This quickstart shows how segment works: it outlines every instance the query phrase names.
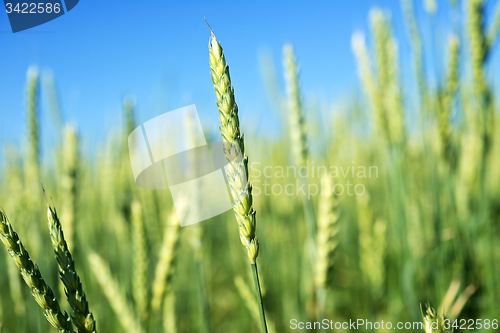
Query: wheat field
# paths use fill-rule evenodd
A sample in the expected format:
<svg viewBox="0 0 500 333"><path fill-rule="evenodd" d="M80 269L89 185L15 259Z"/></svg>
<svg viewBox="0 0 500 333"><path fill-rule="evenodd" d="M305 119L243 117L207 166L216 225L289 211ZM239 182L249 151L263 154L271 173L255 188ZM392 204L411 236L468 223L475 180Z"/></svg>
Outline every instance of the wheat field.
<svg viewBox="0 0 500 333"><path fill-rule="evenodd" d="M126 138L138 124L137 109L131 98L122 100L123 124L98 146L95 158L84 155L77 127L54 120L51 128L40 129L41 97L48 99L55 120L59 111L53 80L48 80L34 67L28 68L26 80L26 128L22 146L2 142L0 237L4 245L0 251L0 332L202 332L292 332L291 321L316 322L326 318L335 322L363 319L374 322L420 322L445 317L453 320L500 320L500 150L498 92L488 71L500 24L500 10L486 14L483 0L464 0L463 6L454 5L461 14L463 31L449 27L439 82L430 83L425 66L425 48L413 7L422 3L402 0L399 14L374 7L367 15L370 30L353 32L351 44L359 75L358 88L339 105L320 106L304 98L300 75L300 61L292 44L283 45L282 68L273 70L263 62L263 84L267 87L270 103L281 117L282 131L275 137L253 135L258 120L247 116L240 124L237 109L239 87L232 87L223 52L232 46L214 38L225 33L214 29L207 52L207 84L216 86L212 104L218 103L224 142L235 142L249 161L233 169L233 188L240 195L233 210L190 226L180 227L170 191L142 189L134 183ZM411 48L412 68L400 66L400 43L394 36L393 16L402 14ZM50 158L41 158L40 130L56 132L56 145L42 149ZM432 0L423 2L427 15L434 16ZM497 332L492 323L476 332ZM409 89L402 81L402 72L413 81ZM238 182L241 175L248 176L252 185ZM452 332L441 327L426 332ZM213 141L222 140L214 128ZM302 331L329 331L317 328ZM376 328L361 331L386 331Z"/></svg>

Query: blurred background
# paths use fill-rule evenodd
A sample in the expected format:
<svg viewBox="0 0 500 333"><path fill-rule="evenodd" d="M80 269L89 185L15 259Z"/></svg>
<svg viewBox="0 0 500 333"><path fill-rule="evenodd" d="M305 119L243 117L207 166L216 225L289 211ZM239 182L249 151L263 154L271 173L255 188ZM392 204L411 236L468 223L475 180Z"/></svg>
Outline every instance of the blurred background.
<svg viewBox="0 0 500 333"><path fill-rule="evenodd" d="M127 136L134 128L157 115L195 103L208 141L220 140L218 110L210 76L207 19L223 48L230 70L250 164L250 177L260 192L254 194L260 252L258 259L270 332L289 332L291 318L301 321L365 319L373 321L422 321L421 309L427 302L452 319L500 319L500 247L497 240L500 235L500 145L497 97L500 57L497 43L500 13L497 1L463 0L403 0L395 1L318 2L306 5L302 2L190 3L111 1L101 3L82 1L67 15L32 29L12 35L6 14L0 14L1 67L0 117L0 204L64 310L69 311L51 247L40 179L54 202L99 332L259 332L258 312L245 250L240 242L233 211L192 226L179 228L170 191L144 190L135 185L128 155ZM0 257L0 332L45 332L51 330L6 250ZM307 186L362 184L363 195L329 195L296 193L299 182ZM314 165L339 172L300 178L286 169ZM293 183L293 195L277 191ZM189 140L190 123L181 124ZM378 172L367 175L370 165Z"/></svg>

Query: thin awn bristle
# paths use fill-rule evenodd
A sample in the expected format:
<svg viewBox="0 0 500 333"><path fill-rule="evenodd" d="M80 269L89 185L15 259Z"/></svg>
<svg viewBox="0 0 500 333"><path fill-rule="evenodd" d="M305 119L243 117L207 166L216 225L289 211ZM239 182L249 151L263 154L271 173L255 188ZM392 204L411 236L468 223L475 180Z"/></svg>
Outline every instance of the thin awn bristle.
<svg viewBox="0 0 500 333"><path fill-rule="evenodd" d="M32 261L28 253L25 249L17 234L13 229L4 212L0 210L0 238L4 244L12 258L20 270L21 275L28 286L31 290L32 295L41 308L44 310L44 314L50 324L63 333L74 333L71 320L67 314L62 312L51 288L47 285L38 268Z"/></svg>

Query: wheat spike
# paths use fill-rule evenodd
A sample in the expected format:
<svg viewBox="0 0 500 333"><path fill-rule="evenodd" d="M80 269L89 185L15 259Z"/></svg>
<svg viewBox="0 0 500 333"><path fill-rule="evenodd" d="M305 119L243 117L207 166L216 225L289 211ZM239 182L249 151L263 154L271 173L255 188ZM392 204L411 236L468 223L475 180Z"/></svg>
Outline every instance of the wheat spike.
<svg viewBox="0 0 500 333"><path fill-rule="evenodd" d="M486 82L483 70L483 64L487 51L485 38L483 28L484 30L483 0L468 0L468 29L470 42L471 52L472 71L478 92L478 94L484 94L486 87Z"/></svg>
<svg viewBox="0 0 500 333"><path fill-rule="evenodd" d="M54 295L51 289L44 280L37 266L32 261L28 253L25 249L17 234L13 229L7 217L3 211L0 211L0 237L12 258L20 270L21 275L28 286L31 290L32 295L36 301L43 310L45 316L51 325L57 329L62 333L70 333L74 332L70 319L66 312L62 313L59 304Z"/></svg>
<svg viewBox="0 0 500 333"><path fill-rule="evenodd" d="M76 271L74 262L65 239L61 224L57 215L56 209L48 204L48 225L51 239L54 251L59 268L59 272L60 278L64 285L68 302L73 310L72 319L79 333L91 332L96 333L96 324L93 315L89 310L88 303L79 277Z"/></svg>
<svg viewBox="0 0 500 333"><path fill-rule="evenodd" d="M456 36L451 36L448 43L449 51L449 55L446 86L443 91L437 119L441 142L442 150L443 153L446 158L450 158L451 140L451 131L450 116L454 97L458 88L458 84L459 80L458 75L458 61L459 41Z"/></svg>
<svg viewBox="0 0 500 333"><path fill-rule="evenodd" d="M212 31L209 42L209 59L212 81L214 86L221 125L220 129L223 141L231 145L224 146L228 164L226 174L235 203L233 207L238 225L241 243L246 247L253 273L261 320L262 331L267 333L267 329L256 260L259 250L259 243L256 237L256 213L252 206L252 186L249 181L248 164L248 158L245 153L244 138L240 131L238 108L234 96L234 90L232 86L229 71L222 48ZM243 157L241 161L235 158L239 153Z"/></svg>
<svg viewBox="0 0 500 333"><path fill-rule="evenodd" d="M325 288L329 273L333 265L333 254L338 243L337 236L339 229L338 222L340 216L338 210L338 199L333 189L334 184L332 179L326 173L321 184L328 187L328 193L322 193L319 203L318 220L317 245L316 278L316 284L317 288Z"/></svg>
<svg viewBox="0 0 500 333"><path fill-rule="evenodd" d="M221 123L220 130L222 135L223 141L232 144L226 148L226 155L230 161L227 173L228 178L235 202L234 207L235 215L238 223L242 244L246 247L251 264L255 262L258 255L259 244L255 235L256 227L256 213L252 206L252 186L248 180L248 158L245 153L244 142L244 136L240 132L238 109L234 96L234 90L231 84L229 72L229 68L226 64L224 53L214 34L212 33L209 44L211 75L217 99L217 103ZM230 157L235 153L235 147L243 157L242 162Z"/></svg>
<svg viewBox="0 0 500 333"><path fill-rule="evenodd" d="M300 92L298 73L299 72L293 48L290 44L286 44L283 49L285 75L287 91L288 107L291 144L296 163L299 167L305 165L308 157L307 139L306 130L305 119Z"/></svg>
<svg viewBox="0 0 500 333"><path fill-rule="evenodd" d="M428 95L425 83L423 65L422 44L413 6L413 0L401 0L401 4L410 39L413 55L413 62L414 70L420 97L420 103L424 110L428 110Z"/></svg>
<svg viewBox="0 0 500 333"><path fill-rule="evenodd" d="M351 46L354 54L357 59L359 76L365 92L373 109L373 115L376 131L382 135L386 135L386 118L383 109L382 100L377 83L371 68L372 66L370 57L367 48L364 35L360 31L353 34L351 41Z"/></svg>
<svg viewBox="0 0 500 333"><path fill-rule="evenodd" d="M403 123L403 110L401 102L401 96L398 79L398 49L397 44L392 34L391 26L389 18L379 9L374 9L370 11L370 20L374 38L377 63L378 94L380 94L382 110L382 127L386 134L387 139L391 142L397 144L403 141L404 128Z"/></svg>

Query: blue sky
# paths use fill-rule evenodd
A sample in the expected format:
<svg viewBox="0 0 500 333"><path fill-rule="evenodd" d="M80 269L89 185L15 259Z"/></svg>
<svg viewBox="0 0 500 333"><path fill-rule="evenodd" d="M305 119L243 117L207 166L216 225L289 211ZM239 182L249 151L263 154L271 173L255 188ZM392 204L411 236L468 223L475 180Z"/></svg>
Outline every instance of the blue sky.
<svg viewBox="0 0 500 333"><path fill-rule="evenodd" d="M142 122L167 111L190 104L196 104L204 127L216 131L218 119L208 64L208 40L210 33L204 21L205 16L215 32L225 51L243 123L256 119L274 121L259 68L259 53L271 51L281 80L281 54L283 43L293 43L300 64L303 91L306 97L317 96L324 99L329 105L340 101L357 87L357 69L350 45L352 33L358 30L368 32L367 20L369 9L376 6L391 12L396 36L400 42L400 55L403 65L401 72L406 82L412 80L410 51L399 2L394 0L319 1L306 3L302 1L201 2L139 1L104 1L82 0L72 11L53 21L23 32L12 34L6 13L0 12L0 146L8 142L21 143L25 130L24 100L26 71L30 65L37 65L41 71L51 68L56 79L64 120L77 125L88 150L92 151L113 127L117 127L121 121L121 101L124 96L133 95L137 103L138 121ZM437 16L430 17L422 10L423 0L416 0L414 4L426 43L435 46L438 63L443 61L443 42L453 29L453 22L458 20L450 14L448 1L439 1ZM49 144L52 130L46 111L42 104L42 141ZM491 63L498 63L499 52L495 52ZM496 3L488 1L488 9ZM436 31L437 35L431 38L431 33Z"/></svg>

